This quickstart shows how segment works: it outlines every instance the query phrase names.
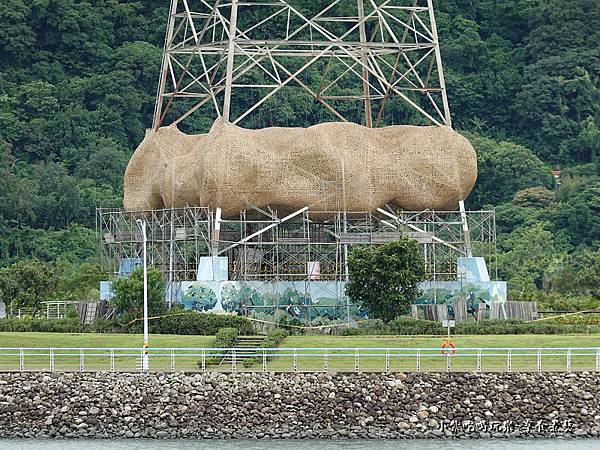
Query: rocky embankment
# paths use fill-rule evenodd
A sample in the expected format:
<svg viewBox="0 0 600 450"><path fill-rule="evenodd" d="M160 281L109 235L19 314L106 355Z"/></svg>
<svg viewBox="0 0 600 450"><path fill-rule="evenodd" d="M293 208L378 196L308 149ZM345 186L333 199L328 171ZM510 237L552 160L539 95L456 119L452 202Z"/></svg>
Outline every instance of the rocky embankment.
<svg viewBox="0 0 600 450"><path fill-rule="evenodd" d="M303 374L163 374L63 373L0 374L0 437L165 437L178 438L404 438L542 436L598 436L600 432L600 375L591 373L565 374L544 373L540 374Z"/></svg>

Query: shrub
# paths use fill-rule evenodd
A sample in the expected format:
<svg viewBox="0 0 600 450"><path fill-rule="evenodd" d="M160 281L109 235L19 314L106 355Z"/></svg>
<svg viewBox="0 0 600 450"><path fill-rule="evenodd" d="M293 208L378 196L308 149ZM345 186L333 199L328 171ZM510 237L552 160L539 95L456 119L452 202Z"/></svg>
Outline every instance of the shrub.
<svg viewBox="0 0 600 450"><path fill-rule="evenodd" d="M600 327L588 327L584 325L564 325L547 321L526 323L512 320L491 320L480 323L466 323L458 324L455 329L455 334L468 334L472 335L477 334L563 334L586 333L594 333L599 331Z"/></svg>
<svg viewBox="0 0 600 450"><path fill-rule="evenodd" d="M215 338L211 347L221 349L225 349L230 348L234 346L240 333L239 332L238 328L229 327L227 328L222 328L217 331ZM217 355L219 356L210 356L206 358L206 364L218 364L223 356ZM197 366L201 367L202 363L203 362L199 361ZM222 353L219 350L218 353Z"/></svg>
<svg viewBox="0 0 600 450"><path fill-rule="evenodd" d="M397 318L389 324L390 335L391 334L420 335L434 335L443 334L447 332L445 328L438 322L423 320L418 320L410 318Z"/></svg>
<svg viewBox="0 0 600 450"><path fill-rule="evenodd" d="M5 332L42 332L65 333L80 333L85 331L85 326L77 319L58 319L36 318L23 319L9 318L0 319L0 331Z"/></svg>
<svg viewBox="0 0 600 450"><path fill-rule="evenodd" d="M151 332L157 334L201 335L215 335L221 328L234 328L238 331L240 335L250 335L254 333L254 328L251 321L244 317L225 314L215 314L199 313L191 311L187 313L177 309L160 318L151 320L150 324ZM138 321L130 326L130 332L141 332L143 324L142 321Z"/></svg>
<svg viewBox="0 0 600 450"><path fill-rule="evenodd" d="M125 325L113 320L108 320L100 318L96 318L92 323L88 325L86 331L90 332L99 333L126 333L129 331Z"/></svg>
<svg viewBox="0 0 600 450"><path fill-rule="evenodd" d="M600 332L600 325L574 324L563 324L552 321L533 322L529 323L513 320L487 320L482 322L470 322L457 324L453 330L453 334L462 335L521 334L557 334L596 333ZM360 327L363 334L398 335L446 335L447 329L437 322L404 318L398 318L387 325L374 321L370 321ZM341 335L346 331L340 330Z"/></svg>
<svg viewBox="0 0 600 450"><path fill-rule="evenodd" d="M337 331L336 329L336 334L343 336L353 336L362 335L366 334L364 329L353 327L352 328L348 327L340 327Z"/></svg>

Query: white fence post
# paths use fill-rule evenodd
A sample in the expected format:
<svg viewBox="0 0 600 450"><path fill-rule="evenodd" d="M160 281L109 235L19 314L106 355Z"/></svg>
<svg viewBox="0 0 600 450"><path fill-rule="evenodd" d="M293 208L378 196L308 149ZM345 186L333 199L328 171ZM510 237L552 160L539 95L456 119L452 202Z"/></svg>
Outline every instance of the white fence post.
<svg viewBox="0 0 600 450"><path fill-rule="evenodd" d="M19 362L19 371L25 371L25 359L27 355L36 355L49 358L46 366L43 362L41 368L34 368L29 370L35 370L56 372L57 354L72 358L79 353L79 372L86 372L86 349L93 356L101 356L91 352L95 349L78 348L65 353L57 352L57 348L36 349L18 348ZM538 346L537 350L525 348L495 348L496 353L487 353L481 348L470 350L475 351L476 361L475 371L480 374L483 370L483 356L492 357L500 362L504 351L506 359L505 372L513 372L513 356L524 357L536 356L536 372L542 372L544 348ZM387 373L391 372L391 359L394 354L394 349L388 348L380 349L378 354L367 354L366 352L373 349L354 347L354 372L359 374L362 369L361 364L361 356L373 356L377 359L385 357L385 367L380 367L376 364L375 370ZM595 355L595 370L600 373L600 347L591 349L587 348L565 348L566 364L561 370L567 373L571 373L575 370L573 366L573 358L580 354L591 357ZM323 349L321 354L319 351L305 353L311 349L305 348L292 348L292 356L292 365L291 370L299 373L299 357L310 356L317 358L322 355L323 361L323 372L329 372L330 367L329 363L330 355L328 349ZM100 348L94 350L101 351L101 355L109 356L110 372L116 372L116 357L120 354L113 348ZM170 372L176 373L178 348L160 349L161 354L170 358ZM273 349L261 348L260 354L257 348L254 360L258 360L262 365L262 372L266 372L268 368L268 351ZM451 352L446 352L442 354L425 354L425 356L437 357L441 356L446 358L446 372L453 372L453 358L455 354ZM414 354L406 353L409 357L416 356L416 372L422 372L422 350L430 352L435 349L417 349ZM228 349L231 359L231 372L238 372L238 359L237 348ZM202 360L198 364L203 372L207 371L206 364L206 349L191 349L201 351ZM208 349L208 356L215 357L223 355L221 350ZM105 368L97 368L93 363L87 371L106 370ZM132 353L124 353L120 356L133 357ZM13 351L9 353L16 357L15 349L4 349ZM346 355L350 357L349 349L345 349ZM74 370L70 362L68 370ZM578 354L577 349L586 351ZM141 349L142 358L145 350ZM434 370L441 371L442 367ZM312 370L319 371L318 367ZM338 356L334 351L333 356ZM180 354L184 357L187 353ZM143 372L143 366L139 368ZM494 366L489 370L495 370ZM244 365L242 371L246 370ZM290 370L284 368L283 371Z"/></svg>
<svg viewBox="0 0 600 450"><path fill-rule="evenodd" d="M390 372L390 354L389 349L386 349L385 369L385 372L388 373Z"/></svg>
<svg viewBox="0 0 600 450"><path fill-rule="evenodd" d="M297 372L297 351L295 348L293 351L293 368L292 366L293 372Z"/></svg>

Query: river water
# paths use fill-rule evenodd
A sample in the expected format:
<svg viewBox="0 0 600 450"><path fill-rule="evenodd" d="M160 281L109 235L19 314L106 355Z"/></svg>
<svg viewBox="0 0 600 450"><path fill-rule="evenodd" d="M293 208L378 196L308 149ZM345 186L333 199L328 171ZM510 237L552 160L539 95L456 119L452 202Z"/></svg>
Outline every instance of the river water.
<svg viewBox="0 0 600 450"><path fill-rule="evenodd" d="M341 450L425 450L449 449L472 450L478 449L493 450L532 450L536 449L551 450L595 450L600 448L600 439L592 439L570 440L557 438L532 440L524 439L488 440L420 440L376 441L367 440L361 441L286 440L219 440L96 440L56 440L34 439L0 440L0 450L15 450L78 450L82 449L89 450L216 450L320 450L324 449Z"/></svg>

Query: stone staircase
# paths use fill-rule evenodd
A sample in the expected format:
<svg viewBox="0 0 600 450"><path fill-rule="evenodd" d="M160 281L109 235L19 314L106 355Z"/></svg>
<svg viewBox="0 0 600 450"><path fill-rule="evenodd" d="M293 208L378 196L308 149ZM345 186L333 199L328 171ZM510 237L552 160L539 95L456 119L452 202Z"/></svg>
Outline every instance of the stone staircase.
<svg viewBox="0 0 600 450"><path fill-rule="evenodd" d="M235 352L236 364L243 364L244 360L248 360L255 357L257 354L257 349L265 338L260 336L239 336L234 344ZM223 366L232 364L233 354L230 352L223 356L219 364L219 365Z"/></svg>

